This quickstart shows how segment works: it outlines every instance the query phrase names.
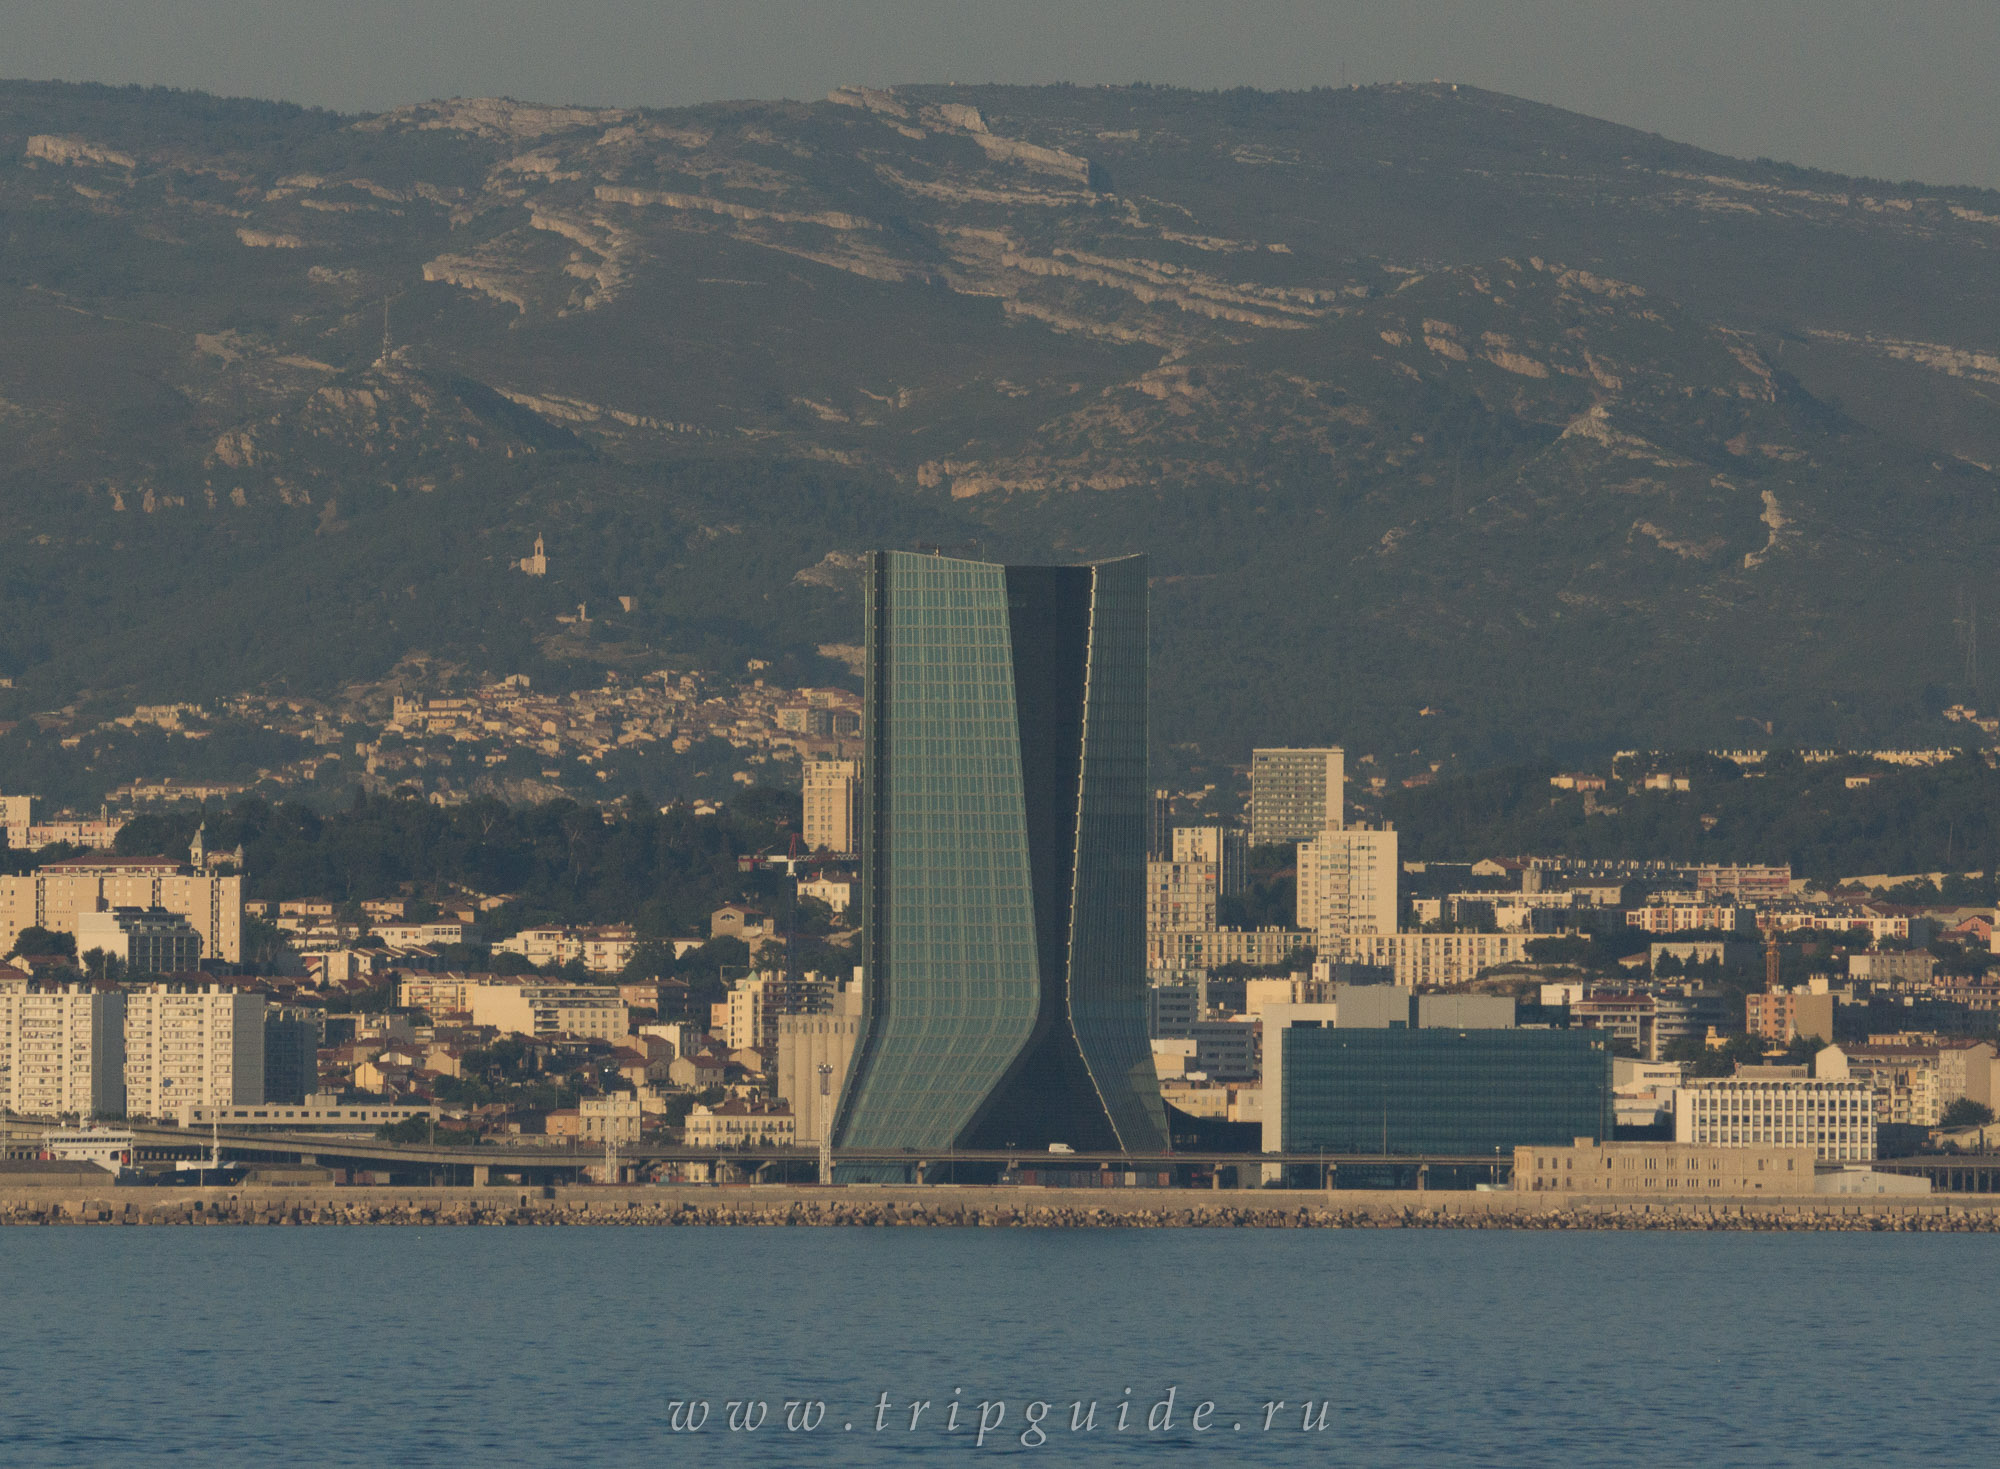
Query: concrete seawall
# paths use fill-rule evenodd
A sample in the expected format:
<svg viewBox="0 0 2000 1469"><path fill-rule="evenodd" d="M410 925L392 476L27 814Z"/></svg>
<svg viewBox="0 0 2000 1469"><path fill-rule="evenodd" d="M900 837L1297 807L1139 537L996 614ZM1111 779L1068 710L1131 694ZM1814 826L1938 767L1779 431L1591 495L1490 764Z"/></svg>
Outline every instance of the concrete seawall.
<svg viewBox="0 0 2000 1469"><path fill-rule="evenodd" d="M1679 1202L1623 1197L1584 1200L1504 1193L1242 1190L1091 1190L941 1186L819 1189L790 1186L423 1189L334 1187L118 1188L69 1183L0 1189L0 1225L194 1225L607 1226L1301 1228L1415 1228L1589 1230L1917 1231L2000 1232L2000 1196L1761 1198Z"/></svg>

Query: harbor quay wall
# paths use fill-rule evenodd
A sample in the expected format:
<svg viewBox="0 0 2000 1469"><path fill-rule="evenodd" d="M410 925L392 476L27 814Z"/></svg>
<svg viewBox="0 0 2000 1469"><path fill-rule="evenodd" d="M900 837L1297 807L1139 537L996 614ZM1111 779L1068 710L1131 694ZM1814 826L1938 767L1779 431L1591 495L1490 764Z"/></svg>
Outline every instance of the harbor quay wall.
<svg viewBox="0 0 2000 1469"><path fill-rule="evenodd" d="M1696 1203L1616 1196L1576 1199L1506 1192L1240 1190L1094 1190L1000 1187L615 1186L440 1188L241 1185L222 1187L113 1187L87 1180L0 1186L0 1225L207 1225L608 1226L1391 1228L2000 1232L2000 1195L1709 1199Z"/></svg>

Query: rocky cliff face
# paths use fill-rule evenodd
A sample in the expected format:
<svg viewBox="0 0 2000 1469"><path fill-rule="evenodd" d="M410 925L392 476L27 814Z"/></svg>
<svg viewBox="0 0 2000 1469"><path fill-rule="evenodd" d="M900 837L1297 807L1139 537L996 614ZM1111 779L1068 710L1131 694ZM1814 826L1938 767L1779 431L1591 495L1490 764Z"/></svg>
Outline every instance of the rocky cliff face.
<svg viewBox="0 0 2000 1469"><path fill-rule="evenodd" d="M2000 458L1999 198L1973 191L1903 188L1737 162L1497 95L1438 85L1271 96L1136 89L842 88L818 105L743 104L654 113L451 100L359 119L167 94L19 84L0 90L1 529L11 550L0 663L23 706L94 688L367 675L415 646L528 658L554 608L644 590L624 641L705 658L850 641L851 590L840 577L794 575L869 546L934 536L1014 555L1155 554L1161 726L1213 746L1345 736L1485 754L1603 742L1726 741L1749 719L1797 740L1873 739L1922 725L1926 689L1974 697L1961 631L1987 579ZM193 588L213 607L282 628L360 617L368 636L174 654ZM506 576L537 528L564 546L544 609ZM298 577L330 621L298 622Z"/></svg>

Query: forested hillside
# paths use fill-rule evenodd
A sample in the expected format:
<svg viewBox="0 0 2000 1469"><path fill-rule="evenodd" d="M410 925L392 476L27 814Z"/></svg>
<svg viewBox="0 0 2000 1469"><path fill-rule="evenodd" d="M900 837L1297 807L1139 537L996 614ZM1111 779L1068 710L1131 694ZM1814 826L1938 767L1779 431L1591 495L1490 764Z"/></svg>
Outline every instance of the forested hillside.
<svg viewBox="0 0 2000 1469"><path fill-rule="evenodd" d="M1658 768L1685 776L1688 789L1646 790L1635 775L1598 794L1551 788L1552 766L1514 766L1393 795L1380 808L1399 828L1404 859L1456 861L1520 854L1659 859L1697 863L1790 863L1796 874L1824 882L1865 874L1981 873L1976 888L1955 887L1952 901L1992 903L2000 864L2000 775L1974 754L1928 769L1888 769L1861 759L1808 764L1794 752L1779 752L1751 770L1697 752L1653 762Z"/></svg>

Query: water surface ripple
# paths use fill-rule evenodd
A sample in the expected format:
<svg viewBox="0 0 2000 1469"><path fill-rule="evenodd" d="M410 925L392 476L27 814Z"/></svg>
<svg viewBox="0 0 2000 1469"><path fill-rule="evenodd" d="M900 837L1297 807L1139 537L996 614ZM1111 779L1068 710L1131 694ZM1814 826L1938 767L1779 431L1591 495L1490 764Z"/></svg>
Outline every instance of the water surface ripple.
<svg viewBox="0 0 2000 1469"><path fill-rule="evenodd" d="M990 1455L1118 1465L1199 1457L1244 1465L1991 1465L2000 1411L1986 1291L2000 1248L1989 1236L1682 1234L1307 1230L50 1228L0 1230L0 1463L12 1466L184 1463L207 1465L853 1465ZM769 1404L760 1429L728 1432L729 1402ZM786 1402L826 1404L815 1430L786 1431ZM700 1433L672 1432L673 1404L708 1402ZM1023 1446L1024 1411L1048 1401L1042 1443ZM974 1445L981 1402L1006 1408L982 1449ZM1300 1429L1304 1400L1332 1403L1323 1432ZM1099 1404L1095 1433L1069 1431L1077 1401ZM1175 1389L1173 1427L1144 1431L1169 1386ZM1189 1415L1213 1401L1209 1432L1194 1433ZM875 1405L886 1390L894 1406L877 1434ZM909 1431L911 1401L932 1403ZM1113 1430L1130 1388L1127 1431Z"/></svg>

